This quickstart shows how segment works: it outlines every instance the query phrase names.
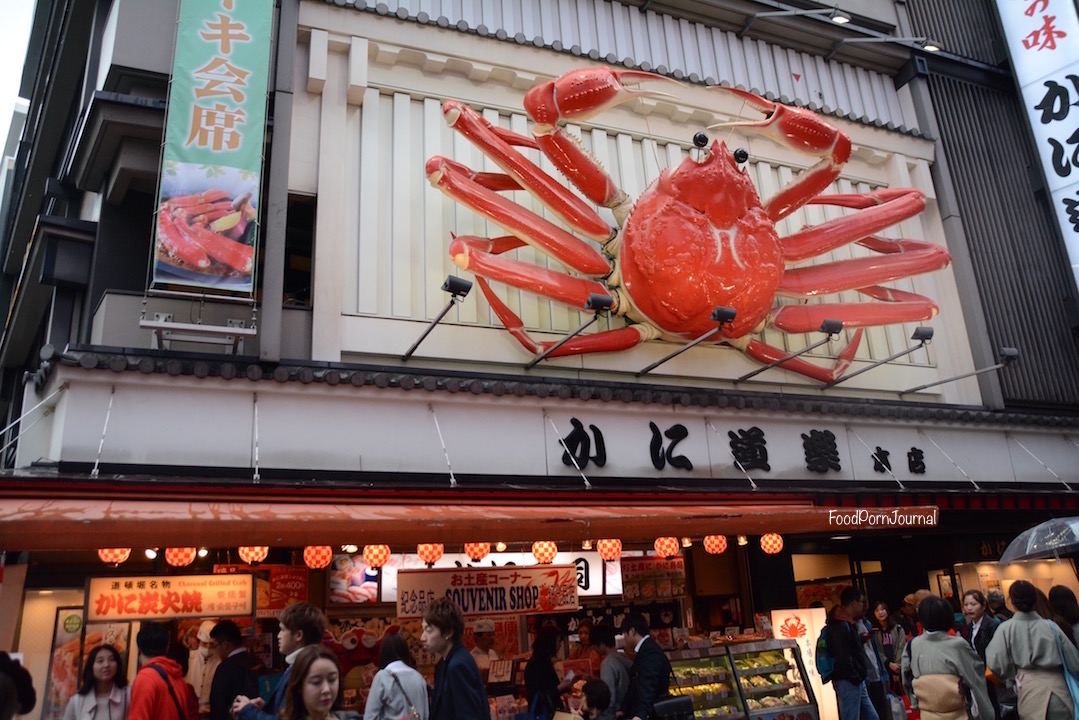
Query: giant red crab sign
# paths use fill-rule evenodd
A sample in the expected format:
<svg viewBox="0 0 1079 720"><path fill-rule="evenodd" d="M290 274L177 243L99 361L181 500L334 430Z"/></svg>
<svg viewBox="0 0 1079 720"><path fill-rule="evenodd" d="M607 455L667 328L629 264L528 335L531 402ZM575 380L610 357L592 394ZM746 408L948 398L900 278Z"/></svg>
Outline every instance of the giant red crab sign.
<svg viewBox="0 0 1079 720"><path fill-rule="evenodd" d="M462 102L447 99L442 106L447 123L481 149L504 173L480 173L441 155L428 159L425 169L432 185L511 233L502 237L457 236L449 246L454 263L473 274L491 306L510 333L530 352L541 353L555 343L535 341L524 329L522 320L493 292L488 281L498 281L581 309L591 293L612 297L611 313L627 318L628 326L576 337L558 347L550 356L624 350L657 337L684 343L716 328L710 314L718 306L736 309L736 320L723 325L714 339L739 348L766 364L786 357L786 352L749 336L770 326L794 334L816 331L827 317L858 329L831 369L794 357L782 366L825 383L838 378L848 368L860 341L863 327L926 320L936 315L937 306L927 298L880 284L945 267L951 260L945 248L920 240L883 238L874 234L923 211L924 195L914 188L895 188L860 194L819 194L837 178L852 149L849 137L810 111L771 102L741 89L724 88L767 116L759 122L726 122L821 159L763 203L743 166L747 155L717 142L666 170L634 201L618 188L602 166L558 123L583 120L635 96L663 95L633 86L665 77L638 71L595 68L577 70L528 91L523 104L533 123L533 138L494 126ZM807 204L834 205L854 210L839 218L779 238L774 223ZM588 200L612 210L618 226L613 228L589 205L513 147L538 148ZM853 289L869 299L863 303L776 306L777 296L803 298ZM852 242L875 254L796 269L786 264L817 257ZM525 189L567 225L567 231L499 193ZM527 244L567 267L568 274L502 255Z"/></svg>

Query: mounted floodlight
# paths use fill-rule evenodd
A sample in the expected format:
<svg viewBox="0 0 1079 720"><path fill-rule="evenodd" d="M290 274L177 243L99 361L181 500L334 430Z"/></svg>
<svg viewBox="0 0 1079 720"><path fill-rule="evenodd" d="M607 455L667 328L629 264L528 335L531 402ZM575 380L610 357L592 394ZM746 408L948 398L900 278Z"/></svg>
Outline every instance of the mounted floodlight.
<svg viewBox="0 0 1079 720"><path fill-rule="evenodd" d="M932 387L992 371L1009 366L1016 362L1019 357L1019 350L1013 347L1003 347L998 356L998 362L994 365L950 378L922 385L899 392L900 396L920 391Z"/></svg>
<svg viewBox="0 0 1079 720"><path fill-rule="evenodd" d="M734 321L737 311L733 308L721 306L716 306L711 315L711 320L718 323L718 327L707 332L691 341L672 353L641 370L635 375L639 377L648 373L660 365L719 333L725 325Z"/></svg>
<svg viewBox="0 0 1079 720"><path fill-rule="evenodd" d="M833 340L843 329L843 322L838 320L833 320L825 319L818 331L826 334L826 337L819 341L761 367L733 381L736 384L740 383L757 375L771 368L787 362L820 346Z"/></svg>
<svg viewBox="0 0 1079 720"><path fill-rule="evenodd" d="M837 5L830 9L824 8L801 10L792 9L788 10L768 11L757 13L747 19L742 29L736 33L740 39L759 18L775 17L810 16L825 16L833 22L840 25L846 24L851 21L851 16L845 12L841 11Z"/></svg>
<svg viewBox="0 0 1079 720"><path fill-rule="evenodd" d="M897 353L885 359L877 361L866 367L855 372L836 379L825 385L824 390L847 381L879 366L892 361L898 358L912 353L920 349L929 343L933 337L934 331L932 327L924 326L919 326L914 332L911 339L918 342L919 344Z"/></svg>
<svg viewBox="0 0 1079 720"><path fill-rule="evenodd" d="M593 316L576 329L540 354L526 365L526 369L530 369L595 322L601 314L609 311L613 304L613 296L597 293L590 293L583 309L594 312Z"/></svg>
<svg viewBox="0 0 1079 720"><path fill-rule="evenodd" d="M470 292L472 285L471 281L451 275L446 278L441 289L450 294L450 300L434 320L428 326L419 338L408 350L403 357L402 361L407 361L417 348L435 327L445 316L454 304L462 302L465 297Z"/></svg>
<svg viewBox="0 0 1079 720"><path fill-rule="evenodd" d="M911 37L902 37L881 36L875 37L842 38L834 43L832 49L825 58L826 62L831 61L843 45L850 44L883 43L889 43L918 48L930 53L940 52L941 48L929 36Z"/></svg>

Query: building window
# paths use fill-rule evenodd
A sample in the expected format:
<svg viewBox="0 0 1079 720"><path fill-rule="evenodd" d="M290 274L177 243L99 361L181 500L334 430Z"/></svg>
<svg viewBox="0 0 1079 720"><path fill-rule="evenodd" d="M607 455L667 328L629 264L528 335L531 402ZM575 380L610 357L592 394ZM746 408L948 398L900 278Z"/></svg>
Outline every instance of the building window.
<svg viewBox="0 0 1079 720"><path fill-rule="evenodd" d="M312 263L316 205L316 198L312 196L290 195L288 201L285 246L285 262L283 292L283 306L288 307L311 308Z"/></svg>

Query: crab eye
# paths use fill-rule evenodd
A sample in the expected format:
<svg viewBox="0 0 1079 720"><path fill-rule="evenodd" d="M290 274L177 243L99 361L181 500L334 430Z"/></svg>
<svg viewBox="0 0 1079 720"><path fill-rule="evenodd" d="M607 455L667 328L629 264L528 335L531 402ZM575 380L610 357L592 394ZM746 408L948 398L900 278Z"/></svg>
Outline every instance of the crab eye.
<svg viewBox="0 0 1079 720"><path fill-rule="evenodd" d="M697 132L693 137L693 143L695 147L699 148L703 148L707 146L708 142L708 136L703 132Z"/></svg>
<svg viewBox="0 0 1079 720"><path fill-rule="evenodd" d="M748 162L749 154L747 150L743 148L739 148L734 151L733 155L734 159L738 166L739 170L744 170L745 164Z"/></svg>

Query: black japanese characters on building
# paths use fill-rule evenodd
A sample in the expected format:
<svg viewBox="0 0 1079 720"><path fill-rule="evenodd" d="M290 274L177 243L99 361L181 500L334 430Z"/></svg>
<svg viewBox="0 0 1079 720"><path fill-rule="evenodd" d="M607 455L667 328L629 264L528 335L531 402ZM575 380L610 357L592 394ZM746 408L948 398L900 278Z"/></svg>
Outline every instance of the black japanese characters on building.
<svg viewBox="0 0 1079 720"><path fill-rule="evenodd" d="M771 470L768 460L767 443L763 431L759 427L753 426L747 430L738 428L737 433L733 431L727 431L730 439L730 449L738 467L743 470L756 469L767 471Z"/></svg>
<svg viewBox="0 0 1079 720"><path fill-rule="evenodd" d="M883 449L878 445L872 455L874 471L879 473L892 472L892 468L890 460L890 452Z"/></svg>
<svg viewBox="0 0 1079 720"><path fill-rule="evenodd" d="M595 463L599 467L603 467L606 463L606 451L602 431L594 425L589 425L595 441L595 454L591 455L592 439L584 428L583 423L576 418L570 418L573 429L562 441L565 449L562 456L562 464L573 468L576 459L576 466L582 470L586 468L590 461Z"/></svg>
<svg viewBox="0 0 1079 720"><path fill-rule="evenodd" d="M925 474L926 468L923 451L916 447L912 447L907 454L908 466L909 471L913 474Z"/></svg>
<svg viewBox="0 0 1079 720"><path fill-rule="evenodd" d="M835 434L828 430L821 431L813 429L808 434L802 434L803 444L807 470L823 474L829 470L841 471L841 467L838 448Z"/></svg>
<svg viewBox="0 0 1079 720"><path fill-rule="evenodd" d="M688 437L688 429L682 424L673 425L661 434L659 428L653 421L648 424L652 433L652 439L650 445L650 452L653 466L658 470L663 470L666 464L670 463L671 467L686 470L693 470L693 463L683 455L675 455L674 451L679 442ZM668 447L664 448L663 436L672 441Z"/></svg>

